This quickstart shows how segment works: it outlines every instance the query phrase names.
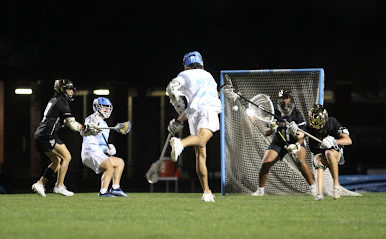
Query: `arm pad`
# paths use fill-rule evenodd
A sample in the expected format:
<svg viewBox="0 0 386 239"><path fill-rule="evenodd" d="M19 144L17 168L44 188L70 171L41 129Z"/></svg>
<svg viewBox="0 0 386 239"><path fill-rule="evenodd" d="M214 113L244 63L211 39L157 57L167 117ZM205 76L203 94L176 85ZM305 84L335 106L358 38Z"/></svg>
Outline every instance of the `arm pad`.
<svg viewBox="0 0 386 239"><path fill-rule="evenodd" d="M71 130L80 132L82 128L82 125L76 121L74 117L70 117L66 119L66 126L68 126Z"/></svg>

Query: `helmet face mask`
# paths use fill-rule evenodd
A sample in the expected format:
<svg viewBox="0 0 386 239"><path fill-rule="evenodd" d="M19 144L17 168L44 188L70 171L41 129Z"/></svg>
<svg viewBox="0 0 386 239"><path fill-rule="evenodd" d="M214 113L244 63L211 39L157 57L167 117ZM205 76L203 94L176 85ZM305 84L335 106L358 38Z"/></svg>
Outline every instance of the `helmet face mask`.
<svg viewBox="0 0 386 239"><path fill-rule="evenodd" d="M278 100L278 110L285 116L289 116L292 112L294 108L294 101L290 91L286 90L280 90L278 94L279 99Z"/></svg>
<svg viewBox="0 0 386 239"><path fill-rule="evenodd" d="M327 121L328 119L328 114L326 110L324 109L323 105L314 105L311 109L308 114L309 124L312 128L318 129L322 129Z"/></svg>
<svg viewBox="0 0 386 239"><path fill-rule="evenodd" d="M113 106L109 99L104 97L99 97L93 100L93 110L105 119L109 118L112 112L113 108Z"/></svg>
<svg viewBox="0 0 386 239"><path fill-rule="evenodd" d="M189 66L193 64L197 64L203 67L203 59L201 55L198 51L192 51L194 52L189 52L184 55L183 60L183 64L186 70L190 68Z"/></svg>
<svg viewBox="0 0 386 239"><path fill-rule="evenodd" d="M73 95L71 95L67 94L66 90L73 90L74 94L75 94L76 89L72 81L65 79L60 79L55 81L54 88L55 96L60 95L62 94L66 96L66 98L70 101L74 101Z"/></svg>

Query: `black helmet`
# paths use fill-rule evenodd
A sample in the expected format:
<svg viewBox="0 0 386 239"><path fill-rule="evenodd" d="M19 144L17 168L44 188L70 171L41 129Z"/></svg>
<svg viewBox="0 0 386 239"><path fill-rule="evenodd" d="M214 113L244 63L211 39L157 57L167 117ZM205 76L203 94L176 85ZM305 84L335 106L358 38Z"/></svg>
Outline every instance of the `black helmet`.
<svg viewBox="0 0 386 239"><path fill-rule="evenodd" d="M317 104L315 104L308 113L308 117L309 123L310 126L316 129L320 129L324 127L324 125L328 119L328 114L326 110L323 105Z"/></svg>
<svg viewBox="0 0 386 239"><path fill-rule="evenodd" d="M278 108L281 113L286 116L290 115L292 112L294 108L294 101L292 96L291 91L287 90L280 90L278 93ZM290 102L287 106L284 100L290 98Z"/></svg>
<svg viewBox="0 0 386 239"><path fill-rule="evenodd" d="M72 96L71 98L66 92L67 89L72 89L75 93L76 88L74 86L73 82L69 80L65 79L57 79L59 80L55 80L54 88L55 96L62 94L66 96L68 99L68 100L72 101L74 100Z"/></svg>

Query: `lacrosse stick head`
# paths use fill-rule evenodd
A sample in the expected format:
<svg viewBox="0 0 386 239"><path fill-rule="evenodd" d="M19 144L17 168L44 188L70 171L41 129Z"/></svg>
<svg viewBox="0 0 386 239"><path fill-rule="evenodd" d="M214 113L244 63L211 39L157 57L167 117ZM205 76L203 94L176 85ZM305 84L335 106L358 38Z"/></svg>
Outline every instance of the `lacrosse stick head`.
<svg viewBox="0 0 386 239"><path fill-rule="evenodd" d="M149 169L146 174L146 178L148 182L152 184L158 182L159 178L159 169L161 165L161 161L159 159L159 161L152 163L151 167Z"/></svg>
<svg viewBox="0 0 386 239"><path fill-rule="evenodd" d="M118 123L116 127L115 128L116 131L122 134L127 134L131 130L132 124L128 121L127 121L123 123Z"/></svg>
<svg viewBox="0 0 386 239"><path fill-rule="evenodd" d="M263 94L259 94L255 96L250 100L253 103L249 103L247 108L246 109L246 113L251 119L256 118L261 121L268 123L272 123L274 120L274 109L273 104L271 100L267 95Z"/></svg>

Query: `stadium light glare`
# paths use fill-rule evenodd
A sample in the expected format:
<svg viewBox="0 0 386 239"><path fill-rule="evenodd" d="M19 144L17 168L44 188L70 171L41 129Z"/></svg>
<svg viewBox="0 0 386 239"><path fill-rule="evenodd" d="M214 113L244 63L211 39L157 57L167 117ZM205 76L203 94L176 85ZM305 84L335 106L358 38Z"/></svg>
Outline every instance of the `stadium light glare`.
<svg viewBox="0 0 386 239"><path fill-rule="evenodd" d="M15 94L20 95L28 95L32 94L32 89L26 88L19 88L15 89Z"/></svg>
<svg viewBox="0 0 386 239"><path fill-rule="evenodd" d="M98 95L109 95L110 93L111 92L107 89L97 89L93 91L93 94Z"/></svg>

